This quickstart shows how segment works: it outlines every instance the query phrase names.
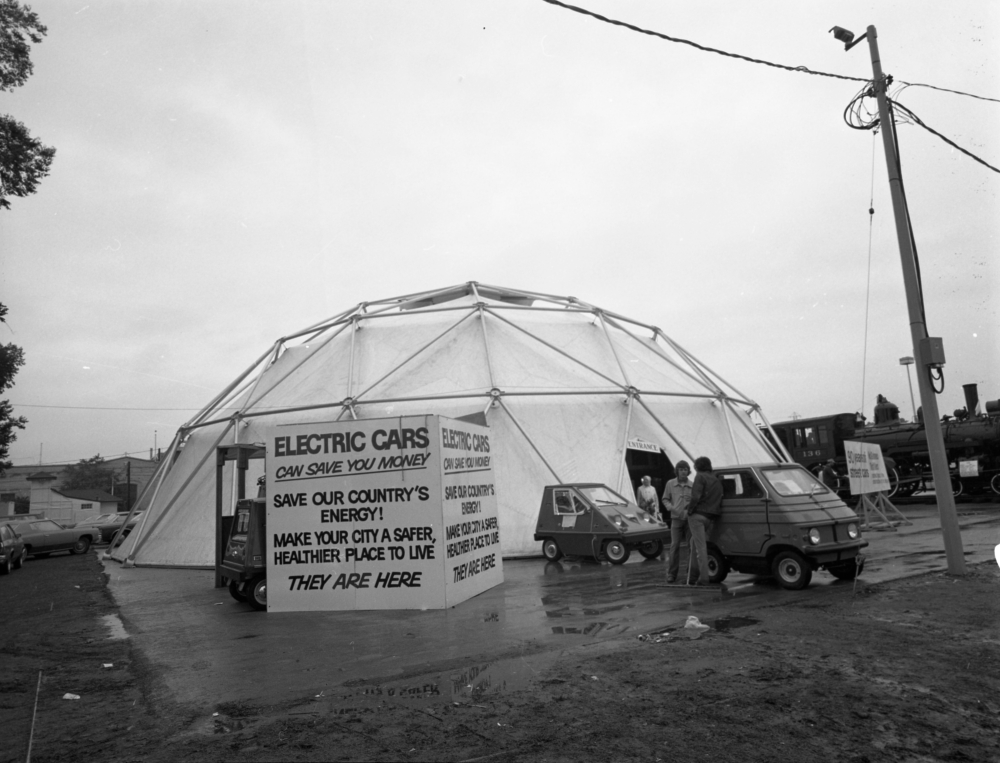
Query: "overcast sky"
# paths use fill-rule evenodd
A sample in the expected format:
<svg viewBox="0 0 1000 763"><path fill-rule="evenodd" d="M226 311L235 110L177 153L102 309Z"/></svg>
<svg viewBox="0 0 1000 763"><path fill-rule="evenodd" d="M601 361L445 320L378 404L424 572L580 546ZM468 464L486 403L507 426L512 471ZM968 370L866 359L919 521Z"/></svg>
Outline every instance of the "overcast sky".
<svg viewBox="0 0 1000 763"><path fill-rule="evenodd" d="M863 84L756 65L635 33L535 0L492 2L124 2L47 0L31 3L49 34L32 52L36 73L22 89L0 96L0 111L12 114L58 153L37 194L0 213L0 300L11 309L0 340L23 346L27 362L7 396L30 422L10 450L14 464L74 461L100 453L105 458L167 446L175 431L279 337L363 302L469 280L576 297L659 327L764 408L771 421L863 409L870 417L876 394L885 394L911 416L906 374L898 360L912 351L881 137L846 127L841 112ZM884 69L896 78L1000 99L1000 2L691 2L579 0L594 11L663 33L758 59L861 78L872 76L867 43L845 52L826 30L877 25ZM938 402L943 413L963 405L962 383L978 382L982 399L1000 399L999 176L915 125L899 127L902 163L923 275L929 332L945 339L947 388ZM912 86L897 95L923 122L1000 167L1000 104ZM869 204L874 185L869 292Z"/></svg>

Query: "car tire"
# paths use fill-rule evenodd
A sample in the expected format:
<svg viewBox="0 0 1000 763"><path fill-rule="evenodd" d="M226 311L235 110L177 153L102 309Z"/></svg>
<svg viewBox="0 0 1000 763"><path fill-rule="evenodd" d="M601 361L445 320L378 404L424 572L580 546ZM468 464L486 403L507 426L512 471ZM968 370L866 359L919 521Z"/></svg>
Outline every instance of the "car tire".
<svg viewBox="0 0 1000 763"><path fill-rule="evenodd" d="M91 543L89 537L80 537L71 549L71 553L76 554L84 554L89 550Z"/></svg>
<svg viewBox="0 0 1000 763"><path fill-rule="evenodd" d="M0 575L7 575L11 573L12 569L12 563L11 559L8 555L1 564L0 562Z"/></svg>
<svg viewBox="0 0 1000 763"><path fill-rule="evenodd" d="M864 568L864 559L859 563L854 560L847 561L826 566L827 571L839 580L852 581L862 573Z"/></svg>
<svg viewBox="0 0 1000 763"><path fill-rule="evenodd" d="M27 551L22 549L22 553L18 557L13 563L14 569L21 569L27 557Z"/></svg>
<svg viewBox="0 0 1000 763"><path fill-rule="evenodd" d="M624 564L628 559L630 555L630 549L620 540L614 539L607 542L604 548L605 555L612 564L619 565Z"/></svg>
<svg viewBox="0 0 1000 763"><path fill-rule="evenodd" d="M239 581L234 580L229 582L228 587L229 592L233 599L239 602L247 603L247 594L240 590L240 585Z"/></svg>
<svg viewBox="0 0 1000 763"><path fill-rule="evenodd" d="M726 578L730 570L730 566L724 555L716 548L710 546L707 550L707 563L709 574L709 582L712 584L721 584Z"/></svg>
<svg viewBox="0 0 1000 763"><path fill-rule="evenodd" d="M261 611L266 611L267 607L266 582L266 575L261 575L251 581L246 588L246 600L254 610Z"/></svg>
<svg viewBox="0 0 1000 763"><path fill-rule="evenodd" d="M557 562L563 557L563 553L554 539L550 538L546 538L543 542L542 551L545 559L551 562Z"/></svg>
<svg viewBox="0 0 1000 763"><path fill-rule="evenodd" d="M663 544L662 540L656 540L654 541L647 541L641 544L638 548L639 552L644 558L652 560L657 558L663 553Z"/></svg>
<svg viewBox="0 0 1000 763"><path fill-rule="evenodd" d="M781 587L790 590L800 590L808 586L812 576L812 570L805 558L796 551L787 550L777 553L772 562L772 573Z"/></svg>

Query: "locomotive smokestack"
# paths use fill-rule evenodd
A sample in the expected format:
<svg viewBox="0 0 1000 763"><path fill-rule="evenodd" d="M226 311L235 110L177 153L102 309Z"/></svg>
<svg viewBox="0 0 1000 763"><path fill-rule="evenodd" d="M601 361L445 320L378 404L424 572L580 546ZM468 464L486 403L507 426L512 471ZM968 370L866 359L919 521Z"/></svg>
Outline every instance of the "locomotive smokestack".
<svg viewBox="0 0 1000 763"><path fill-rule="evenodd" d="M979 401L977 384L973 383L968 384L963 384L963 390L965 395L967 411L968 411L970 417L978 415L980 412L978 406Z"/></svg>

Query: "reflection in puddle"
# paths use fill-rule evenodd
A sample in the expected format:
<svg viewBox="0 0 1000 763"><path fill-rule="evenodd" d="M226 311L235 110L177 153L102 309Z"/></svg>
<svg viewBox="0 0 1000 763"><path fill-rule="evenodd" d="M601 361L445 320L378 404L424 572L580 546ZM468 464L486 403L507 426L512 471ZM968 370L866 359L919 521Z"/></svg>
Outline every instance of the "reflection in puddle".
<svg viewBox="0 0 1000 763"><path fill-rule="evenodd" d="M127 639L129 636L125 629L123 624L118 615L113 613L101 617L102 622L107 626L110 632L109 639L116 640Z"/></svg>
<svg viewBox="0 0 1000 763"><path fill-rule="evenodd" d="M472 665L462 670L445 673L412 681L389 682L365 688L360 692L361 696L369 699L455 701L463 699L472 699L522 689L545 668L556 659L557 655L552 653L541 653L535 655Z"/></svg>
<svg viewBox="0 0 1000 763"><path fill-rule="evenodd" d="M551 627L552 633L558 635L580 635L595 636L599 634L604 635L618 635L627 632L631 626L621 623L615 624L604 622L598 622L581 627L563 626Z"/></svg>
<svg viewBox="0 0 1000 763"><path fill-rule="evenodd" d="M719 632L724 633L734 629L759 623L759 620L749 617L729 616L719 618L712 622L706 623Z"/></svg>

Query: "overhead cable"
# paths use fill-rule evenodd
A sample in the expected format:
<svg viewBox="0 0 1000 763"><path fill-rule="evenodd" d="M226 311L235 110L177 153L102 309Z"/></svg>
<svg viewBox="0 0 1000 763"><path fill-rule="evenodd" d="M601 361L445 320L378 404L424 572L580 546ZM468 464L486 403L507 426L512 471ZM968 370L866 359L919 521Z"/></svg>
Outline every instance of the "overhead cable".
<svg viewBox="0 0 1000 763"><path fill-rule="evenodd" d="M705 46L689 40L669 36L665 34L642 28L626 22L609 18L586 9L555 0L544 0L544 2L583 14L604 22L669 41L690 46L705 52L709 52L750 62L794 72L854 81L865 82L865 78L842 75L812 70L802 66L789 66Z"/></svg>
<svg viewBox="0 0 1000 763"><path fill-rule="evenodd" d="M556 0L544 0L544 2L591 17L609 24L623 27L637 32L680 44L688 45L702 51L709 52L758 64L795 72L853 81L866 82L865 78L842 75L808 69L804 66L793 67L705 46L689 40L674 37L625 22L607 17L590 10ZM911 87L923 87L986 101L1000 103L1000 99L991 98L923 83L900 82L904 85Z"/></svg>

